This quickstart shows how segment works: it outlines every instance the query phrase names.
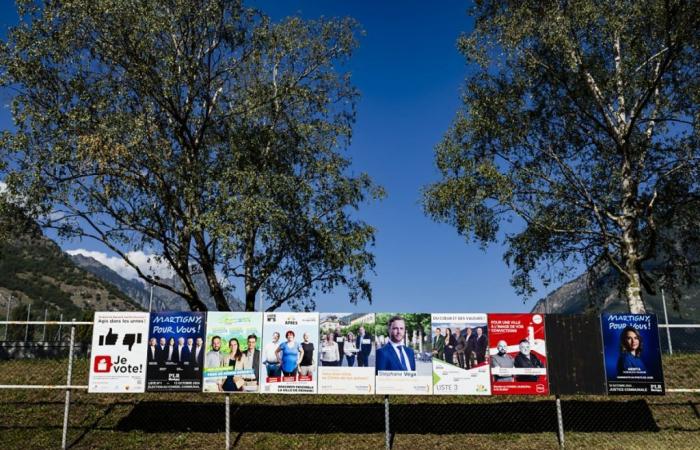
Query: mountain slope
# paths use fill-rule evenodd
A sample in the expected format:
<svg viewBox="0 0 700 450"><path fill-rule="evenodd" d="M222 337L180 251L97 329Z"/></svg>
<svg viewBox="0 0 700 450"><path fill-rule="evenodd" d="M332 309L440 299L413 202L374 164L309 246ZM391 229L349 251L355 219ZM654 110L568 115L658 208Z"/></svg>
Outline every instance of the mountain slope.
<svg viewBox="0 0 700 450"><path fill-rule="evenodd" d="M22 217L20 212L14 210L15 214L7 214L0 218L0 227L7 238L0 241L0 305L5 306L10 294L14 300L13 305L17 305L17 301L24 304L31 303L33 310L48 309L49 313L62 313L67 317L81 317L85 310L140 310L142 307L112 285L76 266L54 242L44 236L38 226L32 221Z"/></svg>
<svg viewBox="0 0 700 450"><path fill-rule="evenodd" d="M138 280L126 279L113 270L91 257L80 254L69 255L73 263L115 287L148 310L150 300L150 289ZM166 289L155 287L153 291L153 301L152 310L157 311L165 310L178 311L185 311L190 309L186 301L177 295ZM215 311L216 307L213 297L208 292L208 286L203 275L195 276L195 285L204 302L210 310ZM229 304L233 311L244 310L244 304L235 298L229 298ZM161 280L170 286L179 287L179 283L176 278Z"/></svg>
<svg viewBox="0 0 700 450"><path fill-rule="evenodd" d="M566 283L537 302L533 308L532 312L572 314L588 312L629 312L625 299L621 296L617 286L617 276L610 268L595 282L592 293L588 284L588 274L584 274L571 281ZM666 301L669 323L700 323L700 283L696 282L683 288L681 299L676 310L674 308L670 296L666 295ZM660 323L663 323L663 301L660 291L656 296L643 295L647 312L658 314Z"/></svg>

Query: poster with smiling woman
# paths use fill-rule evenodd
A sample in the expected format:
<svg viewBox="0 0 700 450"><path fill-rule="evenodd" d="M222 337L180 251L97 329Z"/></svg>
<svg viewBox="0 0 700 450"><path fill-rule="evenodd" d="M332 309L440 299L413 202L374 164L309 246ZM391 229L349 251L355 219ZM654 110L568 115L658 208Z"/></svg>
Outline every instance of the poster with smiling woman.
<svg viewBox="0 0 700 450"><path fill-rule="evenodd" d="M601 319L603 338L606 378L609 394L634 395L663 395L665 391L661 359L657 320L656 316L652 314L605 314Z"/></svg>
<svg viewBox="0 0 700 450"><path fill-rule="evenodd" d="M317 380L318 354L319 313L273 312L264 313L263 324L263 341L261 367L261 393L316 394Z"/></svg>
<svg viewBox="0 0 700 450"><path fill-rule="evenodd" d="M376 373L375 389L377 394L399 394L428 395L432 394L432 347L430 330L431 322L431 314L399 314L386 313L375 315L375 333L377 344L375 369Z"/></svg>

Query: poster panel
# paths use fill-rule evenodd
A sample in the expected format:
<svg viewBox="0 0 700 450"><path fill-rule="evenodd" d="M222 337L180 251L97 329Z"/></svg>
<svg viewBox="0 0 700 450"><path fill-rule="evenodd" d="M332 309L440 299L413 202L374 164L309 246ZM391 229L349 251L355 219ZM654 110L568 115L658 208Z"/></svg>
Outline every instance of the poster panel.
<svg viewBox="0 0 700 450"><path fill-rule="evenodd" d="M261 370L265 373L261 376L263 393L316 393L317 378L319 317L318 313L271 312L264 314L263 323L263 345Z"/></svg>
<svg viewBox="0 0 700 450"><path fill-rule="evenodd" d="M432 345L430 332L431 314L408 314L382 313L375 316L375 333L377 344L375 370L376 368L376 393L385 395L390 394L432 395Z"/></svg>
<svg viewBox="0 0 700 450"><path fill-rule="evenodd" d="M149 313L141 312L95 312L93 326L92 345L88 389L89 393L143 393L145 386L146 364L146 352L145 339L148 333Z"/></svg>
<svg viewBox="0 0 700 450"><path fill-rule="evenodd" d="M490 364L491 368L492 394L496 395L521 394L548 395L547 360L544 315L540 314L488 314Z"/></svg>
<svg viewBox="0 0 700 450"><path fill-rule="evenodd" d="M663 395L665 391L660 350L657 317L653 314L606 314L601 317L604 352L605 368L608 393L626 395Z"/></svg>
<svg viewBox="0 0 700 450"><path fill-rule="evenodd" d="M201 391L202 387L203 346L205 327L205 314L201 312L153 312L150 317L146 387L146 391Z"/></svg>
<svg viewBox="0 0 700 450"><path fill-rule="evenodd" d="M262 313L250 312L209 312L207 316L204 365L203 370L203 391L217 393L254 393L259 392L259 385L262 339Z"/></svg>
<svg viewBox="0 0 700 450"><path fill-rule="evenodd" d="M546 314L545 327L547 339L547 353L548 365L547 369L550 394L561 395L605 395L606 391L605 373L603 363L603 350L600 317L596 315L582 314Z"/></svg>
<svg viewBox="0 0 700 450"><path fill-rule="evenodd" d="M491 391L488 348L487 314L462 314L432 314L432 339L433 393L437 395L489 395Z"/></svg>
<svg viewBox="0 0 700 450"><path fill-rule="evenodd" d="M375 313L320 313L320 333L318 379L318 392L322 394L373 394L375 387L375 354L376 346L373 335L375 322Z"/></svg>

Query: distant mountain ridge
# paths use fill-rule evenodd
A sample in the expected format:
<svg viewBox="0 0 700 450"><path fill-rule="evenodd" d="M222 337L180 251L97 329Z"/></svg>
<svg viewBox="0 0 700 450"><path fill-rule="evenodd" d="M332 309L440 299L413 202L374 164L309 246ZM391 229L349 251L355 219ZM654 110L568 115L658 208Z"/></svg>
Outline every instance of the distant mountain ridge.
<svg viewBox="0 0 700 450"><path fill-rule="evenodd" d="M7 238L0 240L0 301L0 305L5 308L11 296L13 308L25 309L29 303L36 315L33 319L43 319L43 310L46 310L47 316L57 318L61 313L66 318L81 318L86 310L139 310L143 307L113 285L104 281L99 277L79 267L51 240L44 236L37 224L23 216L18 207L0 217L0 229Z"/></svg>
<svg viewBox="0 0 700 450"><path fill-rule="evenodd" d="M571 281L567 282L537 302L531 312L547 313L576 314L587 312L597 313L604 312L629 312L626 301L620 294L617 284L618 276L609 267L595 282L593 286L593 305L589 293L588 273L583 274ZM671 297L666 294L666 306L669 319L669 323L700 323L700 282L695 282L683 288L678 310L674 310ZM655 295L642 294L647 312L657 314L660 324L664 319L663 301L660 291Z"/></svg>
<svg viewBox="0 0 700 450"><path fill-rule="evenodd" d="M139 281L125 278L110 268L91 257L80 254L69 255L44 234L36 222L27 216L19 206L5 203L5 209L0 217L0 307L3 311L12 297L13 316L31 304L33 313L38 314L34 319L43 319L44 309L51 318L58 317L61 313L65 317L80 318L88 311L112 311L149 310L150 288ZM185 300L168 290L156 287L153 291L153 310L170 310L181 311L190 309ZM197 275L194 281L201 298L210 310L216 310L215 304L203 275ZM244 304L235 298L229 298L229 304L232 310L244 310ZM179 280L172 278L161 281L176 288L181 286Z"/></svg>
<svg viewBox="0 0 700 450"><path fill-rule="evenodd" d="M69 256L76 265L93 274L102 280L114 286L146 309L149 309L150 295L150 288L137 280L124 278L115 271L91 257L77 253ZM165 289L158 287L153 288L153 301L152 310L157 311L165 310L178 311L190 310L189 306L183 298ZM204 275L197 275L195 279L195 285L203 301L209 310L217 311L214 299L209 293L209 289ZM235 311L244 309L243 303L233 297L228 299L231 310ZM160 280L170 286L179 287L179 281L175 278Z"/></svg>

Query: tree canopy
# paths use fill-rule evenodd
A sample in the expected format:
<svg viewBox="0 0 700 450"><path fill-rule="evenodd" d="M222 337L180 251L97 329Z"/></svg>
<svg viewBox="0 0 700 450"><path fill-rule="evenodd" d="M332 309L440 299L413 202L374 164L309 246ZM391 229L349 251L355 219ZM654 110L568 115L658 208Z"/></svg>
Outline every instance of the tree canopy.
<svg viewBox="0 0 700 450"><path fill-rule="evenodd" d="M193 0L134 1L126 0L72 1L19 2L20 21L0 47L0 84L15 93L11 107L17 130L4 133L0 142L0 159L6 163L4 174L11 190L22 197L43 225L68 238L90 238L101 242L131 265L144 280L182 295L194 311L207 309L196 292L193 276L203 273L219 310L229 310L227 299L238 281L244 286L246 310L254 310L256 295L262 288L272 310L286 303L293 308L312 308L314 294L345 285L351 301L372 297L366 273L375 267L370 247L374 240L374 228L352 216L362 203L383 193L366 174L348 175L350 161L342 152L351 137L357 94L347 74L339 70L357 45L358 25L351 19L303 20L294 16L275 23L261 12L246 7L239 1ZM164 283L130 260L129 252L137 249L154 254L155 263L167 263L182 282L182 290Z"/></svg>
<svg viewBox="0 0 700 450"><path fill-rule="evenodd" d="M538 273L544 281L561 280L582 264L594 273L612 268L619 274L620 286L632 312L645 312L642 288L651 294L661 282L672 288L695 278L698 256L698 175L698 153L700 90L700 3L692 1L673 0L665 1L477 1L474 32L459 39L459 48L476 69L466 82L462 109L435 152L441 179L425 189L424 211L436 220L453 224L459 233L484 245L500 240L503 221L515 221L516 231L504 235L507 250L503 258L513 269L512 283L525 298L533 293L532 275ZM661 270L650 274L646 262L660 261Z"/></svg>

